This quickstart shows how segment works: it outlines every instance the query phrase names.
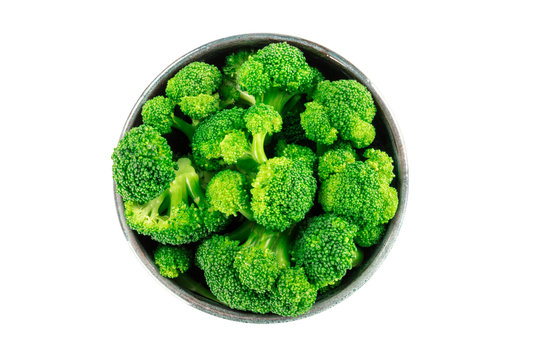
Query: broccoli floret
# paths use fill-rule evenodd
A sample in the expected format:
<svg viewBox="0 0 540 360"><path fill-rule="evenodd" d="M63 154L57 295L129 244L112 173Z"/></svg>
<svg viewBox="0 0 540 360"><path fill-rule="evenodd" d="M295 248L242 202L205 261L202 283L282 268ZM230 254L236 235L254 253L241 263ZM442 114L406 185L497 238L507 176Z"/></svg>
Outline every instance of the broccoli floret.
<svg viewBox="0 0 540 360"><path fill-rule="evenodd" d="M266 138L281 129L281 116L272 107L264 104L257 104L246 110L237 108L222 110L209 118L196 129L192 145L195 162L201 167L215 170L227 164L234 164L242 168L251 170L267 160L264 147ZM252 136L251 144L248 139L248 133Z"/></svg>
<svg viewBox="0 0 540 360"><path fill-rule="evenodd" d="M177 161L177 168L174 179L170 184L169 188L155 198L145 203L141 204L129 201L125 203L125 213L127 222L130 227L141 234L150 236L155 240L159 242L174 245L178 245L197 241L223 229L227 223L227 217L220 212L209 209L204 193L199 184L199 178L189 159L182 158Z"/></svg>
<svg viewBox="0 0 540 360"><path fill-rule="evenodd" d="M318 143L329 145L335 142L339 138L350 141L357 148L367 147L375 138L375 129L371 123L376 113L376 108L370 92L361 84L354 80L347 80L329 81L325 80L319 83L313 95L313 102L306 103L306 110L301 116L301 124L305 131L308 138Z"/></svg>
<svg viewBox="0 0 540 360"><path fill-rule="evenodd" d="M285 105L293 96L311 91L320 73L308 65L304 56L301 50L284 42L270 44L259 50L246 61L244 61L237 72L237 77L238 83L241 89L254 97L256 102L271 105L280 113Z"/></svg>
<svg viewBox="0 0 540 360"><path fill-rule="evenodd" d="M354 242L358 229L355 225L333 214L326 214L307 219L307 224L296 241L292 253L292 258L296 265L304 267L309 281L319 289L333 284L341 279L353 266L357 265L362 256Z"/></svg>
<svg viewBox="0 0 540 360"><path fill-rule="evenodd" d="M269 291L275 282L278 276L280 271L290 265L288 245L289 238L288 234L284 234L271 231L259 225L254 227L246 242L241 245L236 257L233 266L237 271L242 284L259 293L263 293Z"/></svg>
<svg viewBox="0 0 540 360"><path fill-rule="evenodd" d="M124 137L120 140L112 155L113 165L113 178L116 183L117 192L121 195L124 201L131 201L139 203L143 203L152 199L168 188L175 175L176 164L173 160L173 154L166 140L153 127L142 125L128 131Z"/></svg>
<svg viewBox="0 0 540 360"><path fill-rule="evenodd" d="M304 268L298 267L289 267L282 270L274 288L272 292L271 303L272 312L282 316L297 316L303 314L309 310L315 302L317 295L316 287L309 283L305 273Z"/></svg>
<svg viewBox="0 0 540 360"><path fill-rule="evenodd" d="M212 209L219 211L228 216L234 215L235 216L240 213L250 220L253 220L253 215L250 208L250 197L248 189L249 185L245 175L229 169L226 169L216 174L210 181L206 190L207 200Z"/></svg>
<svg viewBox="0 0 540 360"><path fill-rule="evenodd" d="M298 160L299 163L303 165L307 165L310 169L314 170L317 161L317 157L311 149L307 147L295 144L288 144L280 140L276 146L276 156L281 157L285 157L290 159L294 161Z"/></svg>
<svg viewBox="0 0 540 360"><path fill-rule="evenodd" d="M322 183L319 195L319 200L324 210L348 218L362 229L371 228L379 226L379 228L366 230L363 236L365 240L358 240L359 244L370 243L375 243L374 234L382 235L381 224L385 224L394 217L398 204L398 198L396 189L390 186L391 176L393 168L390 157L386 157L377 152L367 152L367 156L373 156L364 162L358 161L347 165L343 171L332 175Z"/></svg>
<svg viewBox="0 0 540 360"><path fill-rule="evenodd" d="M258 292L251 289L243 283L237 269L238 263L242 257L238 254L246 248L241 242L235 239L233 233L229 236L215 236L202 242L196 253L196 263L203 270L206 281L212 293L223 303L234 309L250 311L257 313L264 313L273 312L282 316L299 316L308 311L316 300L316 288L309 283L302 268L291 268L287 266L279 270L274 282L268 291ZM258 279L247 278L242 279L249 283ZM258 270L252 270L253 274Z"/></svg>
<svg viewBox="0 0 540 360"><path fill-rule="evenodd" d="M236 104L241 105L246 105L250 106L255 104L255 98L244 91L241 90L238 81L238 71L243 63L249 59L249 57L255 52L252 50L242 50L228 56L222 69L224 75L222 84L219 91L221 98L221 106L223 107Z"/></svg>
<svg viewBox="0 0 540 360"><path fill-rule="evenodd" d="M161 275L168 278L177 278L179 275L184 273L190 268L192 260L192 253L187 247L166 245L159 244L154 252L154 262L158 267Z"/></svg>
<svg viewBox="0 0 540 360"><path fill-rule="evenodd" d="M324 181L331 175L343 171L347 165L355 162L358 158L356 152L349 143L344 142L340 142L327 151L319 158L318 169L318 176L320 181Z"/></svg>
<svg viewBox="0 0 540 360"><path fill-rule="evenodd" d="M244 114L246 110L236 107L231 109L227 109L219 111L207 119L198 126L194 134L192 141L193 158L197 166L205 170L218 170L226 165L222 158L222 150L220 144L224 140L225 136L234 130L241 130L245 128Z"/></svg>
<svg viewBox="0 0 540 360"><path fill-rule="evenodd" d="M168 81L165 91L167 97L179 105L183 113L192 118L195 125L201 120L209 116L219 109L219 98L217 91L222 82L222 75L218 68L212 65L202 62L194 62L189 64L177 72L175 76Z"/></svg>
<svg viewBox="0 0 540 360"><path fill-rule="evenodd" d="M275 157L262 164L252 184L252 201L251 206L256 222L272 230L283 231L295 223L301 221L313 205L314 198L317 187L317 183L308 165L299 166L299 160L294 161L284 157Z"/></svg>
<svg viewBox="0 0 540 360"><path fill-rule="evenodd" d="M174 109L176 105L171 99L163 96L157 96L145 102L142 108L142 120L144 124L154 127L159 133L164 134L170 133L173 127L183 132L190 140L193 136L195 126L188 123L174 114Z"/></svg>

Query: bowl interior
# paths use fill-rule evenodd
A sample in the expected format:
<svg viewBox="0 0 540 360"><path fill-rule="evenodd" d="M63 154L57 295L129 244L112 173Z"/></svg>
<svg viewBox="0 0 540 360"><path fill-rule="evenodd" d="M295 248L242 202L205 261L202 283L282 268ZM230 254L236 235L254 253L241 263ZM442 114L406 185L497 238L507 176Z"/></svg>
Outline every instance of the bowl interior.
<svg viewBox="0 0 540 360"><path fill-rule="evenodd" d="M141 109L146 100L158 95L164 95L167 81L181 68L194 61L203 61L221 67L227 55L238 50L249 48L261 48L270 43L285 41L301 49L304 53L309 64L318 68L328 80L347 79L355 79L368 88L372 94L377 108L377 113L373 122L377 132L375 140L371 146L385 151L393 157L395 166L396 176L392 185L398 189L400 203L397 213L388 225L387 232L379 244L365 251L366 259L362 266L349 271L339 286L319 297L311 310L304 315L294 318L284 318L280 316L269 314L264 315L234 310L200 295L190 290L190 284L162 277L153 262L153 252L157 244L148 237L137 234L128 227L125 221L121 197L115 191L115 197L119 218L126 236L137 254L153 274L167 287L194 307L220 317L238 321L264 323L279 322L303 318L324 310L342 300L364 284L384 258L395 238L402 220L407 197L408 183L408 174L404 147L397 127L386 105L365 75L347 61L331 51L317 44L294 37L272 34L246 34L218 40L200 47L178 59L160 74L148 87L137 102L127 120L121 138L130 129L141 124ZM168 137L175 153L188 153L189 147L185 137L180 132L174 132ZM192 275L194 280L204 283L203 275L196 272Z"/></svg>

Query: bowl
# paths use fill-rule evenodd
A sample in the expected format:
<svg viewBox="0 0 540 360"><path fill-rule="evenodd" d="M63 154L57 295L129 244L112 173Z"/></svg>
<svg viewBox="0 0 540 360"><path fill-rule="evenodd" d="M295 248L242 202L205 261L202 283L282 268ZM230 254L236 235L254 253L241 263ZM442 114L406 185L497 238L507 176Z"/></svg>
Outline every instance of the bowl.
<svg viewBox="0 0 540 360"><path fill-rule="evenodd" d="M259 314L231 309L226 306L190 290L190 284L162 277L153 261L153 253L156 243L145 236L141 236L129 228L126 222L122 198L114 191L116 207L121 226L127 239L140 259L152 274L166 287L190 305L204 312L226 319L251 323L275 323L301 319L321 312L344 300L363 285L372 275L383 261L397 237L403 219L406 206L408 189L408 170L405 149L399 130L386 104L371 82L364 74L348 61L334 52L322 46L307 40L291 36L265 33L257 33L232 36L205 44L179 58L157 76L144 91L134 106L124 126L121 137L130 129L141 124L141 108L146 101L154 96L163 94L167 82L175 73L188 64L195 61L203 61L219 65L223 64L225 56L235 51L246 48L261 48L270 43L277 42L286 42L302 50L309 64L320 69L329 80L346 79L355 79L368 88L376 104L377 110L373 123L377 130L376 138L372 146L383 149L394 158L396 177L393 183L399 194L399 206L395 216L389 223L385 235L377 245L369 249L362 266L350 270L339 285L318 298L309 312L297 317L289 318L271 314ZM186 149L189 144L182 144Z"/></svg>

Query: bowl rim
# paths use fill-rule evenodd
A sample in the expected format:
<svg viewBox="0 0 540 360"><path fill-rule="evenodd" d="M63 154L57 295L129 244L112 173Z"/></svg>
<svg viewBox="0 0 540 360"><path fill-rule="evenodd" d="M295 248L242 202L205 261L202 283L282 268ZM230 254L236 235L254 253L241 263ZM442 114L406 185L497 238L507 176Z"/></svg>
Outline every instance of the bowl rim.
<svg viewBox="0 0 540 360"><path fill-rule="evenodd" d="M143 104L163 81L173 76L179 69L192 62L219 49L235 46L248 46L255 43L266 42L286 42L301 48L308 48L312 51L321 54L331 62L337 62L341 67L345 68L352 77L366 86L371 93L378 107L389 134L390 142L396 156L395 160L395 168L400 180L398 192L399 200L398 210L389 224L385 235L372 255L369 262L356 278L338 292L317 301L307 313L296 317L284 317L273 314L259 314L232 309L185 290L169 279L163 277L137 238L137 234L128 227L124 214L124 208L122 198L116 191L116 185L113 179L113 187L116 210L122 229L127 240L138 257L159 282L191 306L204 312L224 319L247 323L280 323L302 319L319 313L341 302L365 284L383 262L394 243L396 239L402 224L407 203L409 182L408 165L404 142L399 129L386 103L373 84L362 72L346 59L329 49L311 41L294 36L271 33L248 33L218 39L200 46L177 59L162 71L145 89L133 107L124 125L120 139L132 128L138 117Z"/></svg>

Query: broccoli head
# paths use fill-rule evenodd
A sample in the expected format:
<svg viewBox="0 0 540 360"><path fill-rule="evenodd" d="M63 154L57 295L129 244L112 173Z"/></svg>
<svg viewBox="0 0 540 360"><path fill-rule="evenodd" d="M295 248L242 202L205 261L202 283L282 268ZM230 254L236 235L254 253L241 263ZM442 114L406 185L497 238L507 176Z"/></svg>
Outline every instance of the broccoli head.
<svg viewBox="0 0 540 360"><path fill-rule="evenodd" d="M296 241L292 253L292 258L296 265L304 267L309 281L319 289L332 284L338 281L354 266L358 264L362 257L354 242L358 229L355 225L333 214L325 214L308 219L306 225Z"/></svg>
<svg viewBox="0 0 540 360"><path fill-rule="evenodd" d="M332 175L322 183L319 195L319 200L324 210L349 219L363 230L364 240L358 240L358 244L376 243L375 236L382 235L383 230L380 225L385 224L394 217L398 204L398 198L396 189L390 186L390 182L393 177L391 159L377 151L367 151L366 155L371 157L364 162L359 161L346 165L343 171Z"/></svg>
<svg viewBox="0 0 540 360"><path fill-rule="evenodd" d="M194 124L197 124L200 120L209 116L219 109L219 98L217 91L222 82L222 75L218 68L212 65L202 62L192 62L177 72L174 77L169 80L165 90L166 96L179 105L183 113L192 118Z"/></svg>
<svg viewBox="0 0 540 360"><path fill-rule="evenodd" d="M188 248L184 247L167 245L159 244L154 252L154 262L158 267L161 275L168 278L175 278L184 273L190 268L192 260L192 253Z"/></svg>
<svg viewBox="0 0 540 360"><path fill-rule="evenodd" d="M239 212L244 215L247 219L252 220L253 216L250 207L250 197L248 189L249 185L245 175L229 169L227 169L217 173L210 181L207 187L206 192L208 202L211 208L221 212L228 216L232 215L236 216Z"/></svg>
<svg viewBox="0 0 540 360"><path fill-rule="evenodd" d="M121 195L124 201L131 201L139 203L143 203L152 199L167 189L175 177L176 164L173 160L173 154L167 142L153 127L144 125L130 129L119 142L112 155L113 165L113 178L116 183L117 192Z"/></svg>
<svg viewBox="0 0 540 360"><path fill-rule="evenodd" d="M254 97L257 103L262 103L271 105L280 113L287 102L295 95L309 92L313 87L316 79L318 79L320 73L309 66L301 50L284 42L280 43L272 43L259 50L245 61L241 65L237 72L237 80L241 89Z"/></svg>
<svg viewBox="0 0 540 360"><path fill-rule="evenodd" d="M307 103L305 112L301 114L301 124L310 140L327 145L334 143L339 138L349 141L357 148L362 148L371 144L375 137L375 129L371 123L376 113L376 108L370 92L361 84L354 80L346 80L330 81L326 80L319 83L313 94L313 102Z"/></svg>
<svg viewBox="0 0 540 360"><path fill-rule="evenodd" d="M177 168L175 176L168 189L155 198L141 204L129 201L125 202L125 215L129 227L142 234L151 236L156 241L167 244L178 245L197 241L223 229L227 224L227 217L218 211L213 211L209 208L204 193L199 184L199 177L188 158L180 158L177 162Z"/></svg>
<svg viewBox="0 0 540 360"><path fill-rule="evenodd" d="M295 223L301 221L313 205L314 198L317 187L317 182L313 176L312 171L307 164L299 165L299 160L295 161L284 157L276 157L270 159L259 167L259 170L252 184L252 201L251 206L256 222L272 230L283 231Z"/></svg>
<svg viewBox="0 0 540 360"><path fill-rule="evenodd" d="M160 134L167 134L171 132L173 127L183 132L190 140L192 137L194 132L195 126L188 123L174 114L174 109L176 105L171 99L163 96L157 96L146 101L142 108L142 120L144 124L154 127Z"/></svg>
<svg viewBox="0 0 540 360"><path fill-rule="evenodd" d="M339 142L326 152L319 158L318 169L318 176L321 181L326 180L331 175L343 171L347 165L355 162L358 158L356 152L349 143L343 142Z"/></svg>

